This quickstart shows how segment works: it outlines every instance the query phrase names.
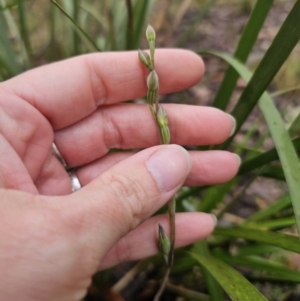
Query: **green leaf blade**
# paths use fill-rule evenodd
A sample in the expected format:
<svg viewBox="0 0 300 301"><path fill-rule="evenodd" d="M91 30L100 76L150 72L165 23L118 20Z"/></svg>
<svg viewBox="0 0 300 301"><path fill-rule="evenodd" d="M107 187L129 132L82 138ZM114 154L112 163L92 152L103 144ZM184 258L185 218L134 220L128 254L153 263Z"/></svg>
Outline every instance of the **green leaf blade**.
<svg viewBox="0 0 300 301"><path fill-rule="evenodd" d="M237 59L241 62L246 62L246 61L257 38L259 32L263 24L274 1L275 0L270 0L260 1L258 0L252 12L248 22L245 28L236 50L234 56ZM230 97L235 87L238 78L238 74L233 67L229 67L222 82L214 101L213 106L224 110L226 107L230 99Z"/></svg>
<svg viewBox="0 0 300 301"><path fill-rule="evenodd" d="M300 233L300 204L299 200L300 192L300 164L294 147L288 132L281 117L270 96L265 91L259 99L259 106L263 114L266 121L276 148L288 186L290 195L292 202L297 225L298 233ZM233 66L236 70L248 84L244 91L246 91L247 87L251 84L253 78L251 73L245 66L235 59L224 54L213 52L209 52L223 59ZM240 102L243 111L248 106L245 102ZM299 3L299 14L300 12L300 0L296 3Z"/></svg>
<svg viewBox="0 0 300 301"><path fill-rule="evenodd" d="M224 260L226 263L241 266L245 266L256 270L270 273L272 275L283 277L287 280L292 282L296 282L296 283L300 282L300 272L298 271L292 270L282 264L263 258L256 256L237 256L239 257L231 256L224 252L216 255L218 258Z"/></svg>
<svg viewBox="0 0 300 301"><path fill-rule="evenodd" d="M261 230L239 227L232 228L216 228L213 234L219 235L247 239L258 242L261 242L279 247L293 252L300 253L300 246L298 237L286 234L275 232Z"/></svg>
<svg viewBox="0 0 300 301"><path fill-rule="evenodd" d="M198 263L206 268L210 272L223 288L227 293L233 301L268 301L252 284L237 271L222 261L212 256L206 256L195 253L190 253L191 256L196 259Z"/></svg>

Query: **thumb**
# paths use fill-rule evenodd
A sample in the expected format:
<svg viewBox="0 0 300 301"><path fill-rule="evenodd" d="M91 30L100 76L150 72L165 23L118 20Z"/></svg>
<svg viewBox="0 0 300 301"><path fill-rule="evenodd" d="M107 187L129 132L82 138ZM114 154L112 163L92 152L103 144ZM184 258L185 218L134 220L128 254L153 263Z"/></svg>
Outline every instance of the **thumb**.
<svg viewBox="0 0 300 301"><path fill-rule="evenodd" d="M69 214L71 209L72 215L76 220L80 221L80 230L81 234L79 239L82 239L84 244L91 244L94 249L100 257L104 256L119 239L154 213L171 198L184 182L191 169L191 158L187 151L182 147L175 145L165 145L150 148L142 151L117 164L74 194L70 195L70 200L73 204L68 207Z"/></svg>

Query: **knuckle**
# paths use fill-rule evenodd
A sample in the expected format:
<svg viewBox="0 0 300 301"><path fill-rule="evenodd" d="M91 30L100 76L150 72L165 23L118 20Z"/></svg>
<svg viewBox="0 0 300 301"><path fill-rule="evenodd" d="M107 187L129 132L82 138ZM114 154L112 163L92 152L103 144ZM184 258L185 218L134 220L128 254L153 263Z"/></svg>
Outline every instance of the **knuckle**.
<svg viewBox="0 0 300 301"><path fill-rule="evenodd" d="M114 256L116 259L117 264L130 261L131 259L132 261L132 251L130 245L127 240L126 237L127 236L123 236L114 247Z"/></svg>
<svg viewBox="0 0 300 301"><path fill-rule="evenodd" d="M143 186L137 181L132 179L128 176L123 174L117 174L113 173L115 174L110 174L104 177L102 180L105 186L109 188L111 194L118 200L118 204L122 204L122 210L125 209L131 221L131 227L134 227L140 222L141 218L149 208L147 208L147 200L149 196Z"/></svg>
<svg viewBox="0 0 300 301"><path fill-rule="evenodd" d="M118 126L118 124L110 113L109 109L105 109L101 111L103 122L103 130L104 128L103 135L105 144L108 149L113 148L122 148L123 144L124 143L121 129Z"/></svg>

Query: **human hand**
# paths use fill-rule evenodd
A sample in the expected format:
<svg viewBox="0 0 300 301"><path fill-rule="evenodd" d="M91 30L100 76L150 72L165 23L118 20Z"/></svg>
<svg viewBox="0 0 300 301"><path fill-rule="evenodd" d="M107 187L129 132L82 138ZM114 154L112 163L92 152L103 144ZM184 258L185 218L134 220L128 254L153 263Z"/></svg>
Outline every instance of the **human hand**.
<svg viewBox="0 0 300 301"><path fill-rule="evenodd" d="M164 215L150 217L183 185L206 185L225 182L232 178L237 172L239 161L234 154L222 151L188 152L176 145L158 146L159 138L156 127L147 105L135 104L119 104L124 101L144 96L147 90L145 85L146 71L138 60L136 52L85 55L32 70L0 84L0 146L1 158L0 181L0 266L1 276L0 289L3 300L57 301L80 300L85 294L94 272L127 260L135 260L157 253L157 223L161 224L168 231L168 217ZM216 109L181 105L165 105L168 112L172 143L183 145L203 145L222 143L230 134L233 127L232 117ZM161 94L178 91L190 87L199 81L203 74L204 67L200 58L191 52L180 50L156 50L156 69L160 77ZM202 213L181 213L176 215L176 247L189 244L210 234L214 226L212 216ZM70 167L77 167L76 173L83 187L71 195L71 184L69 175L51 151L53 140ZM128 149L149 148L137 153L129 152L108 152L111 148Z"/></svg>

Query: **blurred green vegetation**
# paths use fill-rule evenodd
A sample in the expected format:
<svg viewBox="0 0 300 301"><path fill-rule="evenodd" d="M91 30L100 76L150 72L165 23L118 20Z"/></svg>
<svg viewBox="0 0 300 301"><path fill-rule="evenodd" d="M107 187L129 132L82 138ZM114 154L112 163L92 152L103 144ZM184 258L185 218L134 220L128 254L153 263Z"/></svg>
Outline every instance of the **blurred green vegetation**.
<svg viewBox="0 0 300 301"><path fill-rule="evenodd" d="M163 300L200 300L220 301L225 300L292 300L300 299L298 283L300 279L299 263L300 245L298 235L300 228L300 167L299 163L300 141L299 55L300 23L300 1L282 0L194 0L174 1L112 0L108 1L52 0L0 0L0 81L5 80L26 70L50 62L89 52L104 51L135 50L146 45L142 38L148 21L154 26L157 33L158 47L179 46L203 53L207 68L207 74L202 83L189 91L188 97L184 93L162 98L166 101L184 101L192 95L193 103L216 106L233 114L237 120L236 134L223 144L215 147L210 146L201 149L226 149L240 154L243 161L238 175L231 181L225 184L206 187L186 187L181 189L178 198L178 211L202 211L215 213L219 219L218 228L207 240L176 251L175 262ZM124 266L121 273L113 269L96 274L94 284L86 300L115 300L102 292L107 290L124 296L129 300L151 300L163 271L163 260L160 255L137 263L127 274L128 267Z"/></svg>

